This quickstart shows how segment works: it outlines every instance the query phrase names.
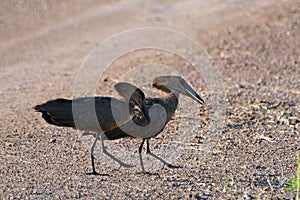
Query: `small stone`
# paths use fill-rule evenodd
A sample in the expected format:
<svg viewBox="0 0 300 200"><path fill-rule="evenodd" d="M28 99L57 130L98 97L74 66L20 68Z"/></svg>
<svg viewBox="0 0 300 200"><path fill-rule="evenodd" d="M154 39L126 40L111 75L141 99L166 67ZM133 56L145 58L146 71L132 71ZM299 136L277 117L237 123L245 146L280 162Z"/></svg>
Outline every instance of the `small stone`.
<svg viewBox="0 0 300 200"><path fill-rule="evenodd" d="M55 143L56 141L56 139L54 138L52 138L48 141L51 143Z"/></svg>
<svg viewBox="0 0 300 200"><path fill-rule="evenodd" d="M290 117L289 120L289 124L291 125L295 125L300 122L300 117Z"/></svg>

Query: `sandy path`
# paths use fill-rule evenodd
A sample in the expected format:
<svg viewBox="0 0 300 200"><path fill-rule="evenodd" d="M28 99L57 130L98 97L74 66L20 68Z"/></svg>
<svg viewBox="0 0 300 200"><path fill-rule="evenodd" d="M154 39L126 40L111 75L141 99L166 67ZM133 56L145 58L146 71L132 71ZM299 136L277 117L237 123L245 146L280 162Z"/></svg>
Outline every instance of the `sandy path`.
<svg viewBox="0 0 300 200"><path fill-rule="evenodd" d="M58 91L67 86L61 94L71 97L72 80L82 61L93 47L111 35L133 28L148 26L161 26L178 30L192 37L196 37L220 26L224 26L238 18L244 20L256 20L255 10L267 6L270 2L262 2L248 3L236 1L231 1L227 3L221 3L221 1L212 1L205 3L198 1L167 1L161 5L151 1L143 2L130 0L121 2L109 3L89 1L83 5L78 2L67 1L62 5L52 2L24 6L20 5L16 6L17 13L14 9L14 5L8 2L2 6L3 13L4 29L2 29L0 51L1 59L0 63L1 77L0 81L1 87L0 93L2 97L0 103L1 112L0 118L3 118L12 111L4 107L8 101L13 108L21 108L28 107L28 103L35 104L32 100L20 102L13 98L17 96L25 100L29 97L38 100L42 97L39 92L47 89L49 96L56 96L57 92L52 95L49 90ZM63 83L57 83L63 73L72 76ZM52 83L62 84L59 86L48 86ZM244 9L250 7L252 9Z"/></svg>

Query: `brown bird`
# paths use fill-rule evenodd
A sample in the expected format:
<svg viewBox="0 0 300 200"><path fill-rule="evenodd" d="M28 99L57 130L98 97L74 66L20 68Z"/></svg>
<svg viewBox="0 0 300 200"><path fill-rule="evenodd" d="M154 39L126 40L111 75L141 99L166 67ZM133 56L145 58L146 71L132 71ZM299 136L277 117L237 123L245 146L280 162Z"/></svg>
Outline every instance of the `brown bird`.
<svg viewBox="0 0 300 200"><path fill-rule="evenodd" d="M155 136L162 132L167 124L171 119L175 112L178 106L179 94L185 95L191 98L201 104L205 102L197 93L184 79L179 76L161 76L155 78L152 83L152 86L169 94L163 98L146 98L145 101L149 111L151 123L144 117L142 115L136 114L132 121L130 121L121 126L119 126L104 133L108 140L113 140L126 137L143 138L138 150L142 172L145 172L142 156L142 149L145 141L147 141L147 148L146 152L150 155L159 160L165 165L171 168L179 168L171 164L151 152L149 142L150 138ZM123 95L123 91L119 89L121 85L127 83L119 83L115 88L119 94Z"/></svg>
<svg viewBox="0 0 300 200"><path fill-rule="evenodd" d="M105 132L113 130L122 125L132 120L135 116L137 110L139 114L146 121L145 125L150 122L150 119L147 107L144 100L145 96L143 92L135 86L128 83L125 83L120 86L117 86L120 93L123 99L121 100L111 97L104 97L100 96L92 97L81 97L70 100L66 99L61 99L52 100L40 105L36 105L34 108L36 111L41 112L45 121L56 126L71 127L89 132L94 132L95 139L91 147L92 172L88 174L98 175L99 173L95 171L94 158L94 149L98 140L101 139L103 152L124 167L134 167L131 165L125 164L106 151L103 139L105 139Z"/></svg>

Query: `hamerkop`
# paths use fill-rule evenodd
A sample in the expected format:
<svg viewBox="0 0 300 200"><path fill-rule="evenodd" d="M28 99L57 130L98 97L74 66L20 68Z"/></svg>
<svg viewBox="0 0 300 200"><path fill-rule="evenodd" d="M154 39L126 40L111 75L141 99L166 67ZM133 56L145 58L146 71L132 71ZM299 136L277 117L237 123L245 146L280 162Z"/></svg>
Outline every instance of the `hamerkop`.
<svg viewBox="0 0 300 200"><path fill-rule="evenodd" d="M167 124L171 119L175 112L178 106L179 94L185 95L191 98L201 104L205 102L197 93L184 79L179 76L161 76L155 78L152 83L152 86L167 93L167 96L163 98L151 98L149 97L145 99L150 115L151 122L150 125L145 117L136 115L133 120L121 126L119 126L104 133L108 140L113 140L121 138L128 137L143 138L138 150L142 172L145 172L142 156L142 149L145 141L147 141L147 148L146 153L161 161L162 163L170 168L176 168L178 167L169 163L151 152L149 142L150 138L155 136L162 132ZM121 94L124 92L120 90L122 85L127 83L119 83L115 85L115 89Z"/></svg>
<svg viewBox="0 0 300 200"><path fill-rule="evenodd" d="M36 105L34 108L36 111L41 112L45 121L56 126L71 127L89 132L94 132L95 139L91 147L92 173L88 173L96 175L99 174L95 169L94 159L94 150L97 140L101 139L103 152L124 167L133 167L132 165L128 165L119 160L107 152L105 146L104 146L105 132L115 129L119 126L132 120L135 116L136 110L139 110L139 115L149 123L150 119L147 107L144 101L145 97L144 93L133 85L127 83L119 87L123 99L121 100L111 97L104 97L100 96L92 97L82 97L69 100L67 99L60 99L52 100L40 105Z"/></svg>

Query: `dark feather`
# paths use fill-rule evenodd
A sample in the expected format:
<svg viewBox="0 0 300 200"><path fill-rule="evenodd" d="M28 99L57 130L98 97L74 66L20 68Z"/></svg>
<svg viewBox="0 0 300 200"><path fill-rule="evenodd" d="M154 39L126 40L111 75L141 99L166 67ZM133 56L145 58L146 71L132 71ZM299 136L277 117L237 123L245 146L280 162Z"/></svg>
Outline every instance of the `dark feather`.
<svg viewBox="0 0 300 200"><path fill-rule="evenodd" d="M44 120L50 124L58 126L75 127L75 124L73 119L72 108L72 102L71 100L63 99L55 99L57 100L52 100L40 105L36 105L34 108L37 112L41 112L44 119Z"/></svg>
<svg viewBox="0 0 300 200"><path fill-rule="evenodd" d="M65 99L60 99L52 100L40 105L34 107L35 110L42 113L42 116L47 123L59 126L72 127L83 130L99 130L100 128L104 131L111 129L124 122L130 119L130 115L129 114L134 107L134 105L109 97L84 97L75 99L71 100Z"/></svg>

